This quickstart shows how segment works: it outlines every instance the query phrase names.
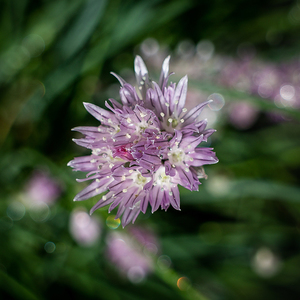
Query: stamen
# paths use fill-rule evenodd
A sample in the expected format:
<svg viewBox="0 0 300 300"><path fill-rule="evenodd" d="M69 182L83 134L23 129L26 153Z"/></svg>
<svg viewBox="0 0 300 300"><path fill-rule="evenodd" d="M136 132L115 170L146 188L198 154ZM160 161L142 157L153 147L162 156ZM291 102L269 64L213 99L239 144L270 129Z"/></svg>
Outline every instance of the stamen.
<svg viewBox="0 0 300 300"><path fill-rule="evenodd" d="M165 115L162 111L160 114L163 118Z"/></svg>
<svg viewBox="0 0 300 300"><path fill-rule="evenodd" d="M127 189L123 189L123 193L126 193L127 191Z"/></svg>

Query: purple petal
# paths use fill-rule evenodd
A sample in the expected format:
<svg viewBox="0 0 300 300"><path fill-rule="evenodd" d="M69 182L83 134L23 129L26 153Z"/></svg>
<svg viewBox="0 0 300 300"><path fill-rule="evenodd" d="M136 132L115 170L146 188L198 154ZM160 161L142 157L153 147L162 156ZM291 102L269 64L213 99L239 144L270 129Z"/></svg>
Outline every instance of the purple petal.
<svg viewBox="0 0 300 300"><path fill-rule="evenodd" d="M175 92L174 97L172 101L173 102L175 115L178 117L181 113L182 109L183 109L185 104L187 91L188 77L186 76L184 76L179 82L177 85Z"/></svg>
<svg viewBox="0 0 300 300"><path fill-rule="evenodd" d="M125 83L126 85L126 82L122 77L117 74L113 72L110 72L110 74L111 74L118 79L118 80L122 87Z"/></svg>
<svg viewBox="0 0 300 300"><path fill-rule="evenodd" d="M160 76L159 83L160 88L163 90L164 86L167 84L166 79L168 79L169 73L169 66L170 56L166 57L168 58L165 58L164 62L163 62Z"/></svg>
<svg viewBox="0 0 300 300"><path fill-rule="evenodd" d="M196 106L196 107L192 109L183 116L184 121L184 125L188 125L194 122L195 122L196 118L199 116L203 109L208 103L212 102L212 100L210 100Z"/></svg>
<svg viewBox="0 0 300 300"><path fill-rule="evenodd" d="M150 203L152 207L152 213L157 210L159 206L160 206L163 199L164 193L161 189L161 187L157 185L156 187L155 185L151 191L150 198Z"/></svg>
<svg viewBox="0 0 300 300"><path fill-rule="evenodd" d="M114 114L106 110L95 105L90 103L85 103L85 102L83 103L87 111L97 119L100 121L102 121L104 117L108 119L111 118L115 119Z"/></svg>
<svg viewBox="0 0 300 300"><path fill-rule="evenodd" d="M74 201L81 201L95 196L102 193L108 189L107 186L110 182L113 179L109 178L104 178L98 181L95 181L75 196Z"/></svg>

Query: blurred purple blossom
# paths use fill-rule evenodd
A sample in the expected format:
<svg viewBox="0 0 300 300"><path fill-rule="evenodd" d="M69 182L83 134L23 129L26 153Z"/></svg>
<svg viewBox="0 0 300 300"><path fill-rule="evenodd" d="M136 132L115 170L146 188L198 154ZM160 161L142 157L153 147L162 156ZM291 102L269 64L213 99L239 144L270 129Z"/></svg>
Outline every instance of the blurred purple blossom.
<svg viewBox="0 0 300 300"><path fill-rule="evenodd" d="M111 232L107 238L107 244L106 255L109 260L119 271L121 275L125 276L134 283L137 283L143 280L148 274L152 272L154 267L153 260L151 256L157 254L159 246L155 235L150 231L146 229L137 227L131 227L130 231L127 235L125 232Z"/></svg>
<svg viewBox="0 0 300 300"><path fill-rule="evenodd" d="M82 208L78 208L71 213L69 225L69 229L72 236L76 242L82 246L91 246L99 240L101 233L101 226L98 218L91 216Z"/></svg>
<svg viewBox="0 0 300 300"><path fill-rule="evenodd" d="M31 203L44 203L50 205L54 203L60 195L62 191L62 187L60 182L56 179L51 176L45 171L35 171L27 183L25 187L25 194L26 202Z"/></svg>

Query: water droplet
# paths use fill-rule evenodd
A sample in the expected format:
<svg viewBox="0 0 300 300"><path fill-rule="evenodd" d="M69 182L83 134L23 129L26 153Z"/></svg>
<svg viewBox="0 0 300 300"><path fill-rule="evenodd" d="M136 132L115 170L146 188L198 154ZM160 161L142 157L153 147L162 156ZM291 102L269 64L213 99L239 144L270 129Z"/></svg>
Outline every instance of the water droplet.
<svg viewBox="0 0 300 300"><path fill-rule="evenodd" d="M117 229L120 225L121 222L119 218L115 219L115 215L111 215L107 217L106 221L106 225L111 229Z"/></svg>
<svg viewBox="0 0 300 300"><path fill-rule="evenodd" d="M225 102L224 98L221 94L217 93L214 93L210 95L207 100L213 100L208 105L212 111L218 111L224 106Z"/></svg>

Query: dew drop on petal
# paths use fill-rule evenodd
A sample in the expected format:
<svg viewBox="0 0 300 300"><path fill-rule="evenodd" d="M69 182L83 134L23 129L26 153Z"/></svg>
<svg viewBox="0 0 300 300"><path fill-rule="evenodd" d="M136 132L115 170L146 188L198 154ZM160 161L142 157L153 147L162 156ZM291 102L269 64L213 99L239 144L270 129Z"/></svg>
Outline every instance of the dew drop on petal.
<svg viewBox="0 0 300 300"><path fill-rule="evenodd" d="M107 217L106 221L106 225L111 229L116 229L120 226L121 222L119 218L115 219L115 216L113 215L111 215Z"/></svg>

